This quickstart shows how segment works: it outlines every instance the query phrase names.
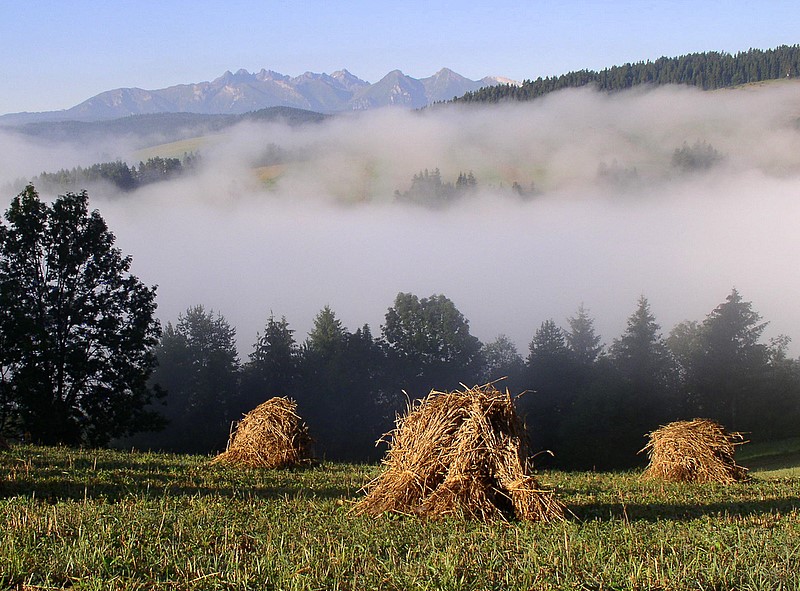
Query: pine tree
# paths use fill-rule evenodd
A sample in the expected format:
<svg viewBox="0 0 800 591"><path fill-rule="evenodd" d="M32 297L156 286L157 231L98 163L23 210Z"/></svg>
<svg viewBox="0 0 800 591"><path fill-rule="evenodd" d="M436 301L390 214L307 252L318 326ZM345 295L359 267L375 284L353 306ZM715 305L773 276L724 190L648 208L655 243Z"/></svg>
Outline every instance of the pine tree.
<svg viewBox="0 0 800 591"><path fill-rule="evenodd" d="M588 311L582 303L578 309L576 316L569 318L568 321L570 329L565 336L568 345L578 362L585 365L590 365L595 362L602 351L601 337L595 333L594 325L594 321L589 315Z"/></svg>

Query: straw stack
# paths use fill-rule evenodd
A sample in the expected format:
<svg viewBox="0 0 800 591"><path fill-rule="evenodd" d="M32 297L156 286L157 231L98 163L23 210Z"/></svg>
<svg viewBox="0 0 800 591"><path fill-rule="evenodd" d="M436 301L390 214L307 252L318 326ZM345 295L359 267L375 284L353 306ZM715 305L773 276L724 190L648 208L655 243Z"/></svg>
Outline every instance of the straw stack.
<svg viewBox="0 0 800 591"><path fill-rule="evenodd" d="M213 462L249 467L272 468L281 468L309 464L311 460L311 440L306 426L296 412L297 406L293 400L283 397L276 397L268 400L246 414L242 420L238 422L231 434L226 451L214 458Z"/></svg>
<svg viewBox="0 0 800 591"><path fill-rule="evenodd" d="M642 477L677 482L706 482L729 483L747 479L747 469L734 463L735 447L745 443L743 435L736 432L729 433L720 425L708 419L694 419L690 421L679 421L668 424L649 434L649 442L640 452L647 452L650 462Z"/></svg>
<svg viewBox="0 0 800 591"><path fill-rule="evenodd" d="M385 468L381 475L365 487L366 496L353 508L356 513L376 516L388 512L434 517L456 515L488 521L495 519L514 519L536 521L563 519L564 506L554 496L552 491L543 490L531 473L524 427L515 410L509 393L500 393L491 384L447 393L432 391L427 398L410 405L406 415L398 418L395 430L388 434L390 447L383 461Z"/></svg>

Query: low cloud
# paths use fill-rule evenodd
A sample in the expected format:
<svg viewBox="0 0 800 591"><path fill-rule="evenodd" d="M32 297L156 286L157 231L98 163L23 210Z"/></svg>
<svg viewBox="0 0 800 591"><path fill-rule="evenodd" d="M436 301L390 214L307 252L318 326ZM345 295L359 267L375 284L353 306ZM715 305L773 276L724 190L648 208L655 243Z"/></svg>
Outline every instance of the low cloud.
<svg viewBox="0 0 800 591"><path fill-rule="evenodd" d="M796 272L800 238L795 226L800 215L800 84L788 80L755 88L709 92L670 87L606 95L587 90L558 92L531 103L474 107L437 107L418 112L387 110L337 117L319 125L292 127L277 124L238 126L202 150L202 168L177 180L150 185L125 195L89 191L117 237L119 246L134 257L134 271L147 284L158 284L159 317L172 321L190 305L201 303L222 313L238 330L241 356L245 358L270 313L285 315L301 341L317 312L329 304L350 330L368 322L376 333L398 291L449 296L470 321L473 333L486 342L505 332L523 353L540 322L550 318L563 325L583 302L607 344L621 334L640 294L646 295L665 333L681 320L703 318L736 287L770 323L769 335L787 334L800 343L800 278ZM95 153L30 146L4 135L5 152L19 155L0 167L0 182L28 175L33 160L40 171L91 163ZM479 188L445 205L397 203L395 192L408 192L414 174L438 168L444 182L454 183L460 172L473 172ZM684 144L712 146L721 160L709 169L690 171L673 166L673 153ZM514 183L536 190L524 199L510 189Z"/></svg>

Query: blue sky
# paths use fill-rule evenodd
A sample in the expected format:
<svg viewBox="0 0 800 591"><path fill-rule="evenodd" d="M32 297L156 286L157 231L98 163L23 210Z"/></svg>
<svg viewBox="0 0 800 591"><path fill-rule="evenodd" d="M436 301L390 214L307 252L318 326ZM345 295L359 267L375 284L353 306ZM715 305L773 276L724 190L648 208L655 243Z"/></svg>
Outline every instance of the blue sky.
<svg viewBox="0 0 800 591"><path fill-rule="evenodd" d="M214 79L226 70L265 68L296 76L306 71L329 72L344 68L373 83L395 68L420 79L446 66L470 78L498 75L520 80L586 68L597 69L621 63L709 50L734 52L800 42L800 9L793 1L575 1L407 1L403 2L357 1L279 1L229 0L225 2L164 0L112 1L73 0L69 2L0 0L0 71L2 75L0 113L64 109L103 91L120 87L162 88L170 85Z"/></svg>

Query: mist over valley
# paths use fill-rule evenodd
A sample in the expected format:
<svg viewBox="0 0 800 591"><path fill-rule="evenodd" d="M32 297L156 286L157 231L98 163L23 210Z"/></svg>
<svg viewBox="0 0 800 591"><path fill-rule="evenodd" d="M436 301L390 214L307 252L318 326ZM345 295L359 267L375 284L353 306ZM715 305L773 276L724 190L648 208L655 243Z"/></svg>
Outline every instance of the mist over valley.
<svg viewBox="0 0 800 591"><path fill-rule="evenodd" d="M793 80L711 92L671 86L605 94L586 89L560 91L526 104L436 106L420 111L388 109L338 116L306 125L248 121L194 141L198 165L175 178L122 194L110 185L87 186L93 207L100 209L124 252L133 255L133 270L146 284L158 284L158 316L166 323L195 303L222 313L237 329L240 357L245 358L269 315L285 316L301 341L309 330L315 313L328 304L351 331L368 322L376 334L397 292L447 295L470 322L472 333L487 343L501 333L510 336L523 356L536 329L548 318L561 325L584 304L607 345L620 334L640 295L647 296L664 333L683 320L702 320L735 286L770 323L765 335L800 336L800 280L795 271L800 242L795 226L800 212L800 84ZM0 166L0 185L9 186L44 172L118 159L133 164L153 155L181 157L166 146L142 151L139 144L117 138L91 145L45 142L6 133L0 136L6 156ZM444 188L437 191L413 179L437 173ZM458 187L459 175L473 176L474 186ZM59 191L36 184L42 195Z"/></svg>

